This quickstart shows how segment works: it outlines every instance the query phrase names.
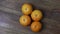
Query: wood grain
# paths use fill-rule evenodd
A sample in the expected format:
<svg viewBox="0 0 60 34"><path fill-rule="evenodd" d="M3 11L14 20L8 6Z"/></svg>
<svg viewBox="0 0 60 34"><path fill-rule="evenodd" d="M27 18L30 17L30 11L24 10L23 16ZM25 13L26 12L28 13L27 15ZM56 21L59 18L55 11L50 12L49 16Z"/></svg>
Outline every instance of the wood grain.
<svg viewBox="0 0 60 34"><path fill-rule="evenodd" d="M0 34L60 34L60 0L0 0ZM23 3L31 3L32 4L34 9L38 9L42 11L44 16L42 20L41 21L42 25L43 23L43 27L41 31L37 33L35 33L30 30L30 26L26 27L21 26L19 22L19 18L22 14L21 9L21 7Z"/></svg>

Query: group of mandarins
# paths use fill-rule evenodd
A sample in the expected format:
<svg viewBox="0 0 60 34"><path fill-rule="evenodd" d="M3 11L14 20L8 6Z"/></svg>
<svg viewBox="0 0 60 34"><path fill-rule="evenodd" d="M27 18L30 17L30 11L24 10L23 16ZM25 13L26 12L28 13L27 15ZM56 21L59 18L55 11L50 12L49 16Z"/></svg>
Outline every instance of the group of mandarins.
<svg viewBox="0 0 60 34"><path fill-rule="evenodd" d="M25 14L20 17L19 21L22 26L27 26L31 24L31 26L30 27L33 32L37 32L41 30L42 26L41 22L39 22L41 20L43 15L42 15L42 12L40 10L33 10L32 5L31 4L26 3L22 5L22 13ZM33 23L32 20L33 20ZM31 15L29 16L29 15ZM30 17L31 16L31 17Z"/></svg>

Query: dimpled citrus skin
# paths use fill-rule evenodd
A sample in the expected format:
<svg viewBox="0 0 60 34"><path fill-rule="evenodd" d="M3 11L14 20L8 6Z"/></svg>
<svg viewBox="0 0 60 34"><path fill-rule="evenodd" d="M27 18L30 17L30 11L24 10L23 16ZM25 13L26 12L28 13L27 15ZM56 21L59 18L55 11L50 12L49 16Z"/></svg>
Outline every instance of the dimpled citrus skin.
<svg viewBox="0 0 60 34"><path fill-rule="evenodd" d="M26 3L22 5L22 12L23 14L28 15L32 13L32 6L33 5L29 4Z"/></svg>
<svg viewBox="0 0 60 34"><path fill-rule="evenodd" d="M29 16L25 15L21 16L19 20L21 25L26 26L28 26L31 22L31 20Z"/></svg>
<svg viewBox="0 0 60 34"><path fill-rule="evenodd" d="M34 10L31 15L31 17L34 21L38 21L42 19L42 12L39 10Z"/></svg>
<svg viewBox="0 0 60 34"><path fill-rule="evenodd" d="M41 30L42 26L43 25L39 22L32 22L31 26L31 30L34 32L39 32Z"/></svg>

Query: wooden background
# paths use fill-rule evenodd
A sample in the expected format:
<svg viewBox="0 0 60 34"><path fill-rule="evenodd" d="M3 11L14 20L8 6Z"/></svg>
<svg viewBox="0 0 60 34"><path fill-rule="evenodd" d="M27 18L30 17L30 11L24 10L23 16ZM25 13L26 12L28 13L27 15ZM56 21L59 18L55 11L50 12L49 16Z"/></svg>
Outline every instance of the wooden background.
<svg viewBox="0 0 60 34"><path fill-rule="evenodd" d="M0 0L0 34L60 34L60 0ZM21 26L19 23L19 18L22 14L21 11L21 7L23 3L31 3L34 7L34 9L38 9L42 11L44 15L44 18L40 21L43 23L43 27L41 31L37 33L35 33L30 30L30 26L26 27Z"/></svg>

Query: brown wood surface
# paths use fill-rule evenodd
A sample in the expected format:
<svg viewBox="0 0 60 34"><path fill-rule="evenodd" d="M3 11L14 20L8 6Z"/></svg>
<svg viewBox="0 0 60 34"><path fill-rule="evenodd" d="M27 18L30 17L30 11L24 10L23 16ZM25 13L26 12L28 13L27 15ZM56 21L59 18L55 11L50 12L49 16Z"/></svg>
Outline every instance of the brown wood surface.
<svg viewBox="0 0 60 34"><path fill-rule="evenodd" d="M0 0L0 34L60 34L60 0ZM22 14L21 11L21 7L23 3L31 3L32 4L34 9L38 9L42 11L44 16L44 17L41 21L42 24L43 22L43 27L41 31L37 33L35 33L30 30L30 26L26 27L21 26L19 23L19 18Z"/></svg>

